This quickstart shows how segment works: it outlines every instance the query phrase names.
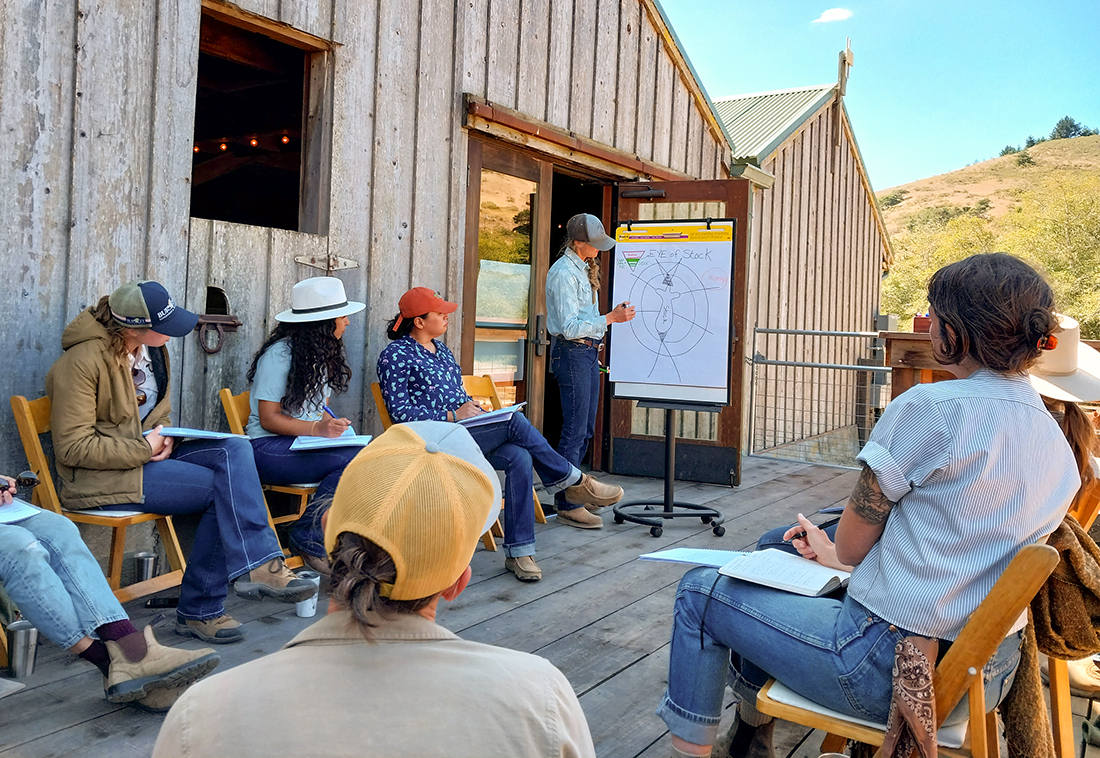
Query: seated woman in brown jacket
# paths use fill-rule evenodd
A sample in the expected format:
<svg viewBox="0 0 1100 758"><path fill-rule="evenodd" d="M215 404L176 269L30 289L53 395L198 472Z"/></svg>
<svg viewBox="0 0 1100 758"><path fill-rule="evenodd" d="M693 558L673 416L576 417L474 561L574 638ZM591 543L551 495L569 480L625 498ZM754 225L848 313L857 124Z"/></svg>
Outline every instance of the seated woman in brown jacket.
<svg viewBox="0 0 1100 758"><path fill-rule="evenodd" d="M198 316L176 305L161 284L149 281L127 283L76 317L62 333L63 353L46 376L46 390L52 401L51 427L63 504L70 509L135 509L164 515L201 514L181 588L175 631L213 643L236 642L243 636L239 623L227 616L223 604L231 580L238 595L257 600L267 597L292 603L313 595L313 585L287 569L276 537L270 527L249 440L245 439L175 441L159 433L169 422L171 393L167 343L171 336L183 337L194 329Z"/></svg>

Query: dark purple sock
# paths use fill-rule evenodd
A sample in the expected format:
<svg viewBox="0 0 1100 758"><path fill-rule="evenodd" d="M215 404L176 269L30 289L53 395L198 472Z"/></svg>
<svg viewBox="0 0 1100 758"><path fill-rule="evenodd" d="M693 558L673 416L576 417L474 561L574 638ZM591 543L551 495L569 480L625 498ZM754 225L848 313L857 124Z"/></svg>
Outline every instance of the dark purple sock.
<svg viewBox="0 0 1100 758"><path fill-rule="evenodd" d="M136 662L144 658L147 653L147 646L143 634L136 629L128 619L109 623L97 628L97 632L102 640L113 640L119 645L127 659L132 662Z"/></svg>
<svg viewBox="0 0 1100 758"><path fill-rule="evenodd" d="M96 666L102 673L105 677L109 674L110 662L109 655L105 645L102 641L93 640L91 645L78 655L80 657Z"/></svg>

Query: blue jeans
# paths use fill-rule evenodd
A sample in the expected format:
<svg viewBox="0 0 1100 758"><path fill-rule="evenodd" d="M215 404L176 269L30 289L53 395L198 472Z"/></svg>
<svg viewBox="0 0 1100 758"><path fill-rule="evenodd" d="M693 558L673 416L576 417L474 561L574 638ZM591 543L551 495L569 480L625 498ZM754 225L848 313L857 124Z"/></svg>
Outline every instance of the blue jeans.
<svg viewBox="0 0 1100 758"><path fill-rule="evenodd" d="M532 469L537 472L545 488L553 494L580 481L581 471L553 449L538 430L534 428L522 413L514 413L507 423L496 423L473 427L468 430L492 466L505 472L504 494L505 530L504 549L507 557L535 555L534 517L532 493L533 479Z"/></svg>
<svg viewBox="0 0 1100 758"><path fill-rule="evenodd" d="M229 581L283 555L275 535L268 525L266 508L249 441L239 437L223 440L191 440L177 443L169 460L146 463L143 468L143 504L106 506L110 509L138 509L162 515L201 514L182 583L177 615L185 619L207 620L223 615Z"/></svg>
<svg viewBox="0 0 1100 758"><path fill-rule="evenodd" d="M340 477L345 467L363 448L356 446L304 451L291 451L290 447L296 438L292 436L267 436L251 440L260 482L271 485L284 485L314 482L319 482L317 489L301 518L292 523L287 533L292 547L300 552L319 557L326 556L321 518L330 505Z"/></svg>
<svg viewBox="0 0 1100 758"><path fill-rule="evenodd" d="M667 693L657 711L674 735L694 744L711 745L716 738L727 676L735 694L752 702L770 675L800 694L839 712L884 724L888 717L895 644L909 633L872 614L846 594L842 599L805 597L725 577L712 568L698 568L688 572L679 585L675 606ZM1008 635L984 670L986 698L990 707L1000 702L1010 686L1018 663L1021 633ZM946 720L956 724L967 717L966 697Z"/></svg>
<svg viewBox="0 0 1100 758"><path fill-rule="evenodd" d="M43 511L16 524L0 525L0 580L25 617L48 638L61 647L69 649L102 625L128 618L109 586L100 567L83 541L75 524L67 518L49 511Z"/></svg>
<svg viewBox="0 0 1100 758"><path fill-rule="evenodd" d="M600 390L598 348L555 337L552 344L550 368L559 385L563 419L561 436L557 449L558 453L575 466L579 466L587 450L588 444L594 433ZM564 510L580 507L570 504L559 498L556 504Z"/></svg>

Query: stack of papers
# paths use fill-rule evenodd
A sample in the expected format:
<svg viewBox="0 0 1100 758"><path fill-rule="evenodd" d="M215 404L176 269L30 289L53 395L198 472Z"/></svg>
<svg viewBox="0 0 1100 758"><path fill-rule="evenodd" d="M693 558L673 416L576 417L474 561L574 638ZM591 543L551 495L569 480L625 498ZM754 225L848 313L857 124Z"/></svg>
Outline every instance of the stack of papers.
<svg viewBox="0 0 1100 758"><path fill-rule="evenodd" d="M186 438L195 439L218 440L227 439L235 437L248 438L246 435L240 435L229 433L189 428L165 426L161 428L160 433L161 437ZM154 430L148 430L142 433L144 437L149 434Z"/></svg>
<svg viewBox="0 0 1100 758"><path fill-rule="evenodd" d="M39 508L15 497L10 505L0 505L0 524L12 524L27 519L41 511Z"/></svg>
<svg viewBox="0 0 1100 758"><path fill-rule="evenodd" d="M505 407L465 419L458 420L458 423L468 428L505 421L509 420L515 412L519 411L522 407L526 405L526 401L515 405Z"/></svg>
<svg viewBox="0 0 1100 758"><path fill-rule="evenodd" d="M332 438L317 436L298 436L290 446L290 450L310 450L354 446L366 446L372 439L372 435L356 435L350 426L341 436Z"/></svg>

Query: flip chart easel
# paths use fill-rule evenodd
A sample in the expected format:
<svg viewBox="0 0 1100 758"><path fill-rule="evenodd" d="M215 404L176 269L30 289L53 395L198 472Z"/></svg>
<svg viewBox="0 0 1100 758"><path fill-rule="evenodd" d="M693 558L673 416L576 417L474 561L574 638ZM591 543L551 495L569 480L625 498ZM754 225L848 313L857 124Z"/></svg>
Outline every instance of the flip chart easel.
<svg viewBox="0 0 1100 758"><path fill-rule="evenodd" d="M636 501L616 504L613 509L615 524L621 524L625 521L649 526L652 537L662 537L664 520L697 516L705 524L711 524L714 536L724 536L725 530L722 524L725 518L719 511L704 505L675 501L674 495L675 475L675 451L676 441L675 432L676 414L678 410L708 410L696 404L681 404L653 401L639 401L638 406L645 408L665 408L665 453L664 498L662 502ZM662 510L655 510L654 506L660 506Z"/></svg>
<svg viewBox="0 0 1100 758"><path fill-rule="evenodd" d="M616 397L638 400L638 407L665 409L665 454L664 497L662 502L632 501L614 506L614 521L619 524L628 521L649 526L652 537L661 537L665 519L696 518L711 526L715 536L724 536L723 515L714 508L674 500L677 411L718 411L729 402L729 336L732 326L732 274L736 220L709 219L653 222L626 222L617 229L614 268L613 301L631 301L638 313L632 322L612 326L610 371Z"/></svg>

